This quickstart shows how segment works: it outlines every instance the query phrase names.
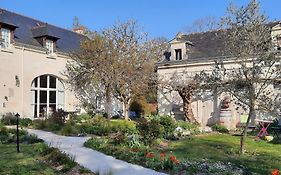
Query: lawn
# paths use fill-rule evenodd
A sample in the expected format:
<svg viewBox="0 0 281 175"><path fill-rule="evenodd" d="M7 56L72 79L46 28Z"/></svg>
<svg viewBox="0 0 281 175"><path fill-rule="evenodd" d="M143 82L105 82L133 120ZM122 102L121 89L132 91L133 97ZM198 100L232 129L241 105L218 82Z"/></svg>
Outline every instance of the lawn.
<svg viewBox="0 0 281 175"><path fill-rule="evenodd" d="M230 162L234 164L239 167L243 167L248 172L265 175L270 173L273 169L281 169L281 144L276 144L268 143L265 141L255 141L255 137L249 137L246 141L246 147L247 151L245 155L238 155L239 150L240 136L232 136L224 134L212 134L214 135L195 136L191 138L170 142L169 149L179 160L184 161L185 159L199 161L203 159L208 159L211 161L215 161Z"/></svg>
<svg viewBox="0 0 281 175"><path fill-rule="evenodd" d="M49 175L58 174L55 170L45 163L43 162L42 157L37 149L41 147L43 143L38 143L34 144L22 144L20 145L20 149L21 153L17 153L16 150L16 144L0 144L0 151L1 149L0 158L0 174L22 175L36 175L40 174L45 175Z"/></svg>

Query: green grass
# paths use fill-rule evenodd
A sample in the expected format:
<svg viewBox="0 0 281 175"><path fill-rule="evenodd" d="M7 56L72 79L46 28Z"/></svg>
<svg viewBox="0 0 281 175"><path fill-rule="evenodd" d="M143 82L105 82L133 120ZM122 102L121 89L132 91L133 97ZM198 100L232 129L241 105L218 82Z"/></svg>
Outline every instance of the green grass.
<svg viewBox="0 0 281 175"><path fill-rule="evenodd" d="M43 143L38 143L34 144L21 144L20 147L20 153L16 153L16 144L0 144L0 174L19 175L51 175L58 174L55 170L50 167L50 166L43 162L42 157L37 149L41 146L42 146Z"/></svg>
<svg viewBox="0 0 281 175"><path fill-rule="evenodd" d="M171 142L169 146L170 150L176 155L179 160L189 159L190 160L201 160L204 158L214 161L230 162L234 164L239 167L244 167L248 172L252 172L265 175L270 173L273 169L277 169L281 170L281 144L276 144L268 143L265 141L255 141L255 137L248 137L246 141L246 146L247 152L243 155L237 154L239 153L240 137L238 136L232 136L224 134L216 134L214 135L198 136L191 138Z"/></svg>

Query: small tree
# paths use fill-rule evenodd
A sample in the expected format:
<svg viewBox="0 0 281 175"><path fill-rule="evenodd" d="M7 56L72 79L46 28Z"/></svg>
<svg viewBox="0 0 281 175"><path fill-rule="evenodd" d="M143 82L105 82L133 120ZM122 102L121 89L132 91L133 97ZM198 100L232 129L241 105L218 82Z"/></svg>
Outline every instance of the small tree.
<svg viewBox="0 0 281 175"><path fill-rule="evenodd" d="M226 37L224 54L230 57L234 63L230 65L223 62L223 60L218 62L214 70L205 83L215 86L223 92L230 93L235 99L238 105L246 107L249 111L249 115L244 129L242 133L240 145L240 152L243 154L245 150L245 139L247 135L247 129L251 120L254 121L257 110L261 111L266 110L272 110L274 100L275 92L273 89L273 84L280 80L281 76L280 67L280 57L276 55L279 54L275 49L271 34L271 29L264 15L259 12L259 4L254 0L252 0L247 6L238 8L233 5L230 5L227 10L227 16L223 18L223 24L229 29L225 30Z"/></svg>
<svg viewBox="0 0 281 175"><path fill-rule="evenodd" d="M184 117L186 121L194 123L198 123L195 118L192 109L191 105L193 101L193 97L200 91L200 84L199 77L194 75L191 75L186 72L178 73L180 72L174 72L172 76L167 79L168 78L163 78L161 79L159 84L165 89L171 92L176 91L181 98L182 100L183 107Z"/></svg>
<svg viewBox="0 0 281 175"><path fill-rule="evenodd" d="M112 27L101 32L102 34L92 33L90 39L82 44L80 50L72 54L72 60L68 62L67 69L71 81L80 90L86 85L96 85L103 88L106 97L107 105L107 114L110 119L111 107L111 97L113 96L123 103L123 114L126 120L129 116L128 112L131 100L134 96L144 93L148 87L149 83L154 80L154 66L155 58L159 58L160 48L157 44L162 45L162 42L156 42L156 40L147 41L146 34L142 31L135 21L131 20L124 23L117 23ZM87 90L90 88L85 88L83 89Z"/></svg>
<svg viewBox="0 0 281 175"><path fill-rule="evenodd" d="M106 112L109 119L111 116L111 102L113 83L116 79L115 71L117 66L114 57L111 55L114 55L115 51L113 44L103 36L98 34L93 34L91 40L88 40L81 44L80 50L72 53L71 58L68 62L66 67L67 69L66 75L67 75L70 83L74 88L79 95L81 90L90 94L88 86L101 87L103 88L103 91L98 91L104 93L106 97ZM90 95L94 96L97 94L92 94Z"/></svg>

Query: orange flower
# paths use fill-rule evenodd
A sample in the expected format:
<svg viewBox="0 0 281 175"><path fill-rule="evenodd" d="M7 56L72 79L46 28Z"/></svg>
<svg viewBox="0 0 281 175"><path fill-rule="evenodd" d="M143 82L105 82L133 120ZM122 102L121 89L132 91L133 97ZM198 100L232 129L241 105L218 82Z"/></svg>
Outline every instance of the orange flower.
<svg viewBox="0 0 281 175"><path fill-rule="evenodd" d="M150 152L152 153L149 153L145 156L148 158L154 158L155 157L154 153Z"/></svg>
<svg viewBox="0 0 281 175"><path fill-rule="evenodd" d="M272 170L271 174L274 175L279 175L279 170L277 169L273 169L275 170Z"/></svg>
<svg viewBox="0 0 281 175"><path fill-rule="evenodd" d="M170 156L170 159L173 163L178 164L179 164L179 162L176 157L177 156Z"/></svg>

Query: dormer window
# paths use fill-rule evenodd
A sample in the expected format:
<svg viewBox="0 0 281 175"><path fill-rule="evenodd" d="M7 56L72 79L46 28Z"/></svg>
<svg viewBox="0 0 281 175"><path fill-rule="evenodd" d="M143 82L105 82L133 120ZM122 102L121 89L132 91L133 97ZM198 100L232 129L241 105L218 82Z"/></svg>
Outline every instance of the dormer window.
<svg viewBox="0 0 281 175"><path fill-rule="evenodd" d="M9 48L10 46L11 36L11 32L10 30L5 28L1 28L1 48Z"/></svg>
<svg viewBox="0 0 281 175"><path fill-rule="evenodd" d="M54 41L50 40L51 39L46 39L46 42L47 54L53 54L54 52Z"/></svg>
<svg viewBox="0 0 281 175"><path fill-rule="evenodd" d="M182 49L175 49L175 52L176 60L182 60Z"/></svg>

